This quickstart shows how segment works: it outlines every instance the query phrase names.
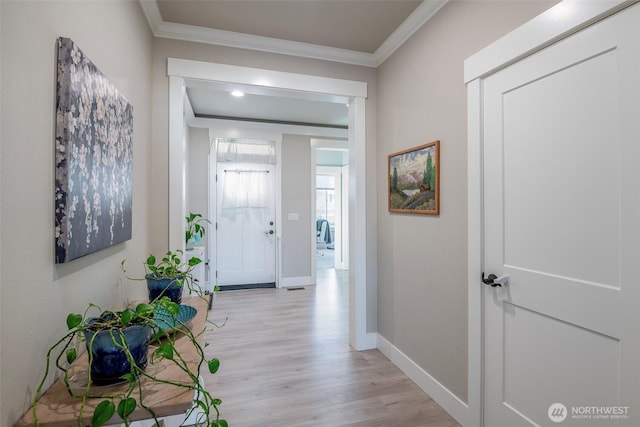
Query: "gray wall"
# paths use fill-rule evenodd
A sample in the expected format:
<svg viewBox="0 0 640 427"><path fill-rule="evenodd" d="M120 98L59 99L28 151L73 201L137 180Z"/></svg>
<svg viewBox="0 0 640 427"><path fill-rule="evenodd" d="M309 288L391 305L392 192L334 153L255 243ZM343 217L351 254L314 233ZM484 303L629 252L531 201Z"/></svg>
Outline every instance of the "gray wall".
<svg viewBox="0 0 640 427"><path fill-rule="evenodd" d="M311 167L311 156L310 137L284 134L282 143L281 174L282 220L282 276L286 278L311 276L311 244L312 222L316 216L311 211L311 188L312 184ZM296 213L300 216L296 222L288 219L289 213Z"/></svg>
<svg viewBox="0 0 640 427"><path fill-rule="evenodd" d="M205 218L209 217L208 210L209 161L209 130L202 128L189 128L188 152L187 183L187 213L189 211L203 214Z"/></svg>
<svg viewBox="0 0 640 427"><path fill-rule="evenodd" d="M387 171L387 154L435 140L441 140L441 208L439 216L391 214L387 211L387 178L385 173L378 173L377 187L381 196L378 200L378 261L378 332L462 400L467 400L467 312L466 253L467 249L466 126L466 91L463 79L463 60L548 8L555 3L540 1L497 2L475 1L451 1L378 69L378 171Z"/></svg>
<svg viewBox="0 0 640 427"><path fill-rule="evenodd" d="M187 183L187 212L201 213L203 217L208 219L214 216L209 214L209 156L209 130L202 128L188 128L189 136L187 144L188 150ZM200 246L205 246L205 261L208 257L208 240L210 231L208 222L199 223L206 228L205 235Z"/></svg>
<svg viewBox="0 0 640 427"><path fill-rule="evenodd" d="M125 257L134 275L142 272L142 263L147 254L149 205L149 191L163 191L165 186L150 185L148 180L150 140L152 37L138 2L92 1L88 2L4 1L0 2L1 77L1 166L0 250L2 254L0 272L1 327L0 394L0 425L9 426L28 409L29 400L43 371L46 350L66 329L65 319L69 312L82 312L90 302L106 307L122 306L122 296L142 297L147 292L143 283L121 281L120 262ZM127 242L63 265L54 265L54 214L53 210L56 54L56 39L59 35L72 38L133 106L134 122L133 155L133 239Z"/></svg>

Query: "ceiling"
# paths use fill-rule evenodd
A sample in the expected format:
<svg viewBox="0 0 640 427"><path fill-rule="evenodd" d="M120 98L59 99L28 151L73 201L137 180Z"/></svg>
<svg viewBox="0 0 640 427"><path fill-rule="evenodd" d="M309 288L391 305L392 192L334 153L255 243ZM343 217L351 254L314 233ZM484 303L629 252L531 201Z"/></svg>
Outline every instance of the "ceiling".
<svg viewBox="0 0 640 427"><path fill-rule="evenodd" d="M267 122L286 122L292 124L303 124L307 126L323 126L346 127L348 120L348 107L344 104L315 101L277 96L279 97L247 93L241 98L232 96L229 91L218 90L214 87L187 87L187 94L196 117L214 118L230 120L251 119Z"/></svg>
<svg viewBox="0 0 640 427"><path fill-rule="evenodd" d="M140 0L144 13L155 36L334 61L376 68L381 63L445 4L447 0ZM231 97L229 86L211 84L188 87L187 92L195 116L206 117L252 119L346 127L348 121L346 105L249 92L242 98Z"/></svg>
<svg viewBox="0 0 640 427"><path fill-rule="evenodd" d="M366 1L332 0L309 1L273 0L266 1L236 0L196 1L190 0L157 0L158 7L163 20L169 22L305 43L364 52L373 53L420 4L421 0Z"/></svg>

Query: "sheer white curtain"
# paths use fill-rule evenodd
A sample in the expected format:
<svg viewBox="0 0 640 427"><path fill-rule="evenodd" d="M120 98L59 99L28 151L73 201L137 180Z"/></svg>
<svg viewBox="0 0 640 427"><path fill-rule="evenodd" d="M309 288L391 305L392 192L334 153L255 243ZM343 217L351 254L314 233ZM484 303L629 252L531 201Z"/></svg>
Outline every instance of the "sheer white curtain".
<svg viewBox="0 0 640 427"><path fill-rule="evenodd" d="M267 185L268 171L254 170L230 169L224 169L224 184L222 198L222 209L237 208L264 208L268 206L266 198L268 191Z"/></svg>
<svg viewBox="0 0 640 427"><path fill-rule="evenodd" d="M265 164L276 164L275 142L271 141L252 140L224 138L216 138L217 162L224 162L250 163Z"/></svg>
<svg viewBox="0 0 640 427"><path fill-rule="evenodd" d="M268 202L266 198L270 193L269 188L269 171L260 168L261 164L276 164L275 143L271 141L241 140L236 139L216 138L218 168L224 175L224 182L222 193L221 209L253 208L264 208L268 206Z"/></svg>

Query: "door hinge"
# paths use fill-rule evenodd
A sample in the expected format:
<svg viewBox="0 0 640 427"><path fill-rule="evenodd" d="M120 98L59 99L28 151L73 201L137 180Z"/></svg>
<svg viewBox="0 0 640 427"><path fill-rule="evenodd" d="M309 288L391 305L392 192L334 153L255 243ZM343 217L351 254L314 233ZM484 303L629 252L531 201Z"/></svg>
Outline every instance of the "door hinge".
<svg viewBox="0 0 640 427"><path fill-rule="evenodd" d="M215 225L215 229L218 230L218 224L216 221Z"/></svg>
<svg viewBox="0 0 640 427"><path fill-rule="evenodd" d="M218 276L218 272L216 269L215 274L216 279Z"/></svg>

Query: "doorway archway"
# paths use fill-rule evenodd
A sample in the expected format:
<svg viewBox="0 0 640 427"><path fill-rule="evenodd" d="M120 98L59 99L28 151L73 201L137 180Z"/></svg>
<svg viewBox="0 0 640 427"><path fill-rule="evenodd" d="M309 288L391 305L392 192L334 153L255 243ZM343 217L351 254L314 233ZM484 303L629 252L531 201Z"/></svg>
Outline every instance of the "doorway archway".
<svg viewBox="0 0 640 427"><path fill-rule="evenodd" d="M349 152L350 176L349 221L350 260L349 309L349 342L357 351L375 347L375 333L367 334L367 318L374 313L367 313L367 260L366 255L367 241L365 153L365 99L367 95L367 84L362 82L220 64L169 58L168 63L169 87L169 245L173 248L183 247L183 221L186 214L186 194L185 183L186 153L184 135L184 98L189 81L208 82L219 82L243 85L250 85L266 94L276 96L283 91L293 91L309 99L349 103Z"/></svg>

